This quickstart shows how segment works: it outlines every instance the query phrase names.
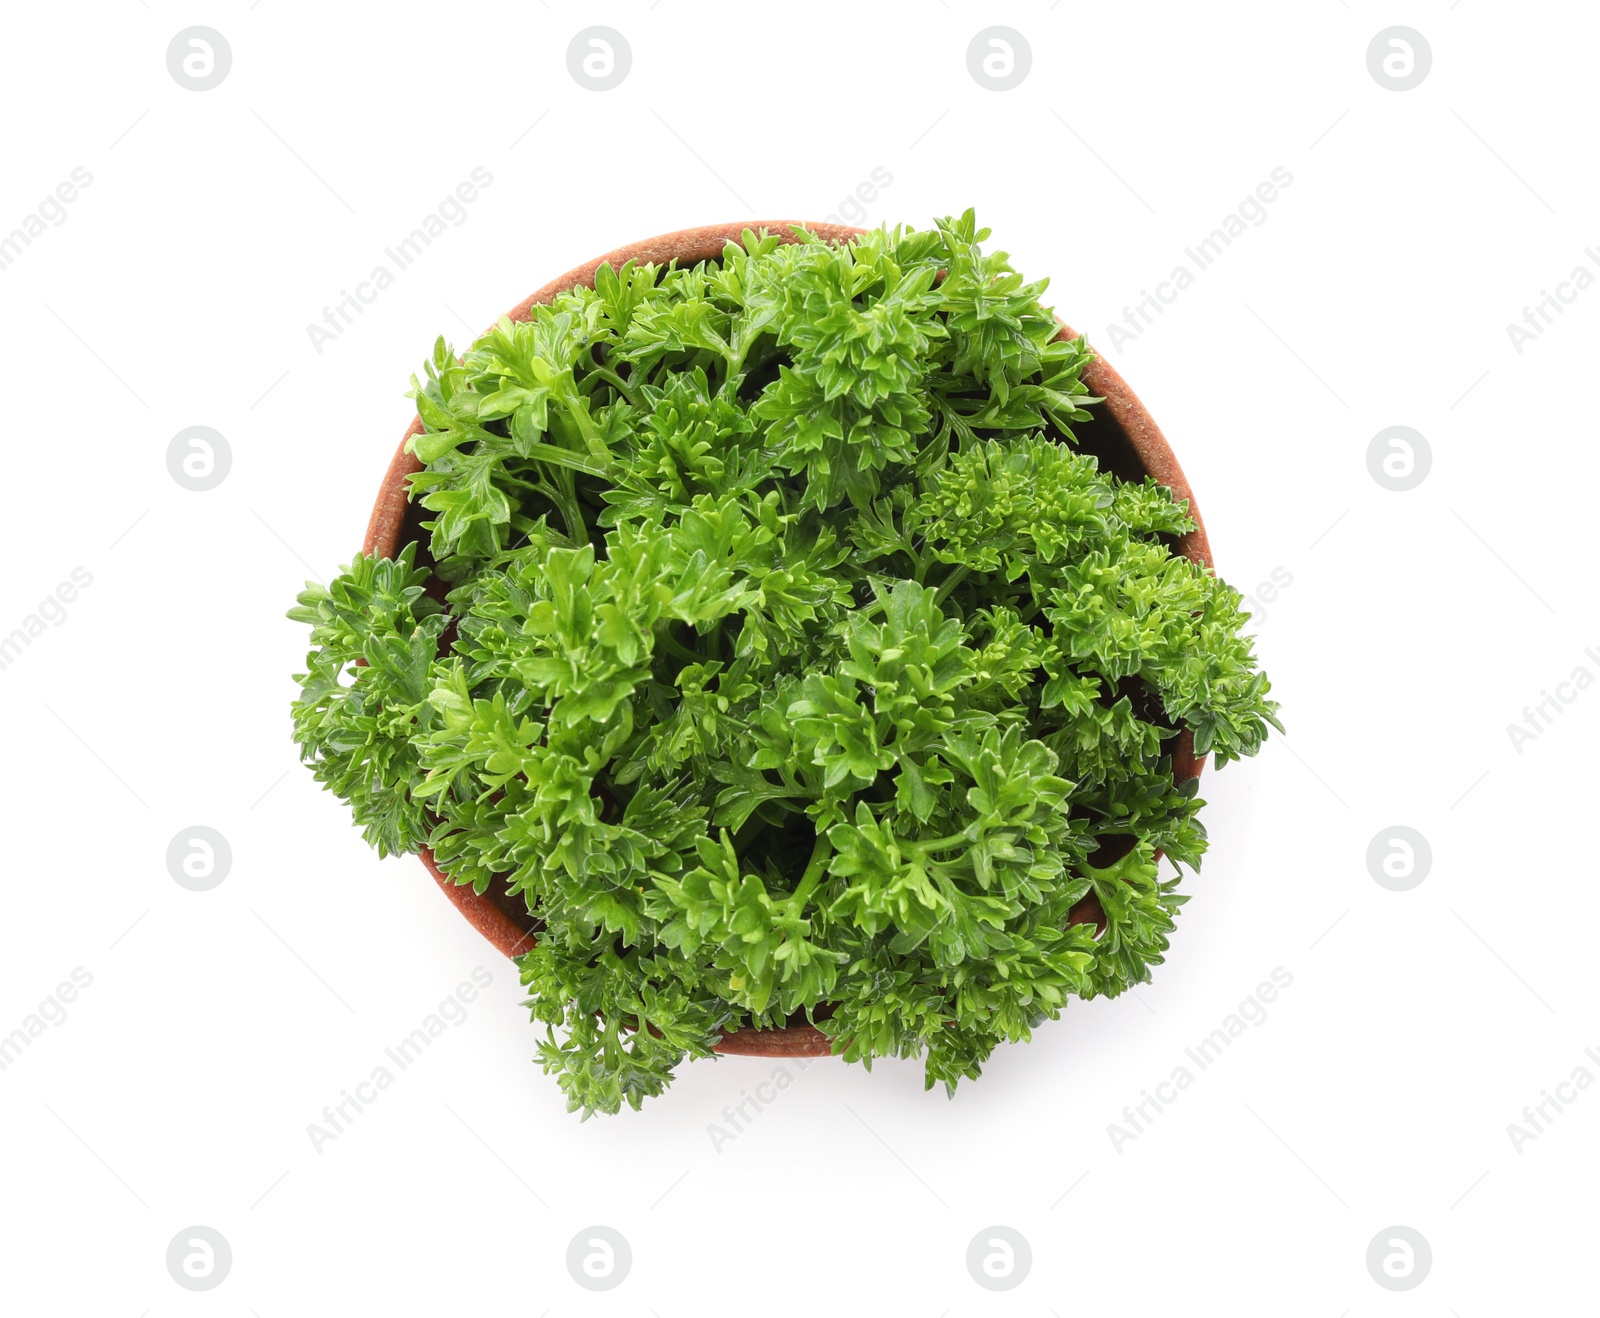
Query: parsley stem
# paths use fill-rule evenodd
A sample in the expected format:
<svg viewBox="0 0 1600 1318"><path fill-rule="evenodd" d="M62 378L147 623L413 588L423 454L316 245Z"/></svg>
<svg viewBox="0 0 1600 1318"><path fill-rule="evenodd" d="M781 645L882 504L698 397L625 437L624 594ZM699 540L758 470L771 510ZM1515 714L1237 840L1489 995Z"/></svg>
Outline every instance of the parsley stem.
<svg viewBox="0 0 1600 1318"><path fill-rule="evenodd" d="M897 839L901 848L918 850L923 853L947 849L962 843L970 844L972 839L967 830L935 839L917 840L903 838Z"/></svg>
<svg viewBox="0 0 1600 1318"><path fill-rule="evenodd" d="M670 622L657 622L655 632L657 644L670 653L691 663L705 663L706 656L697 653L680 642L672 635Z"/></svg>
<svg viewBox="0 0 1600 1318"><path fill-rule="evenodd" d="M609 462L612 456L608 447L599 432L589 411L586 397L574 387L557 394L557 399L566 415L572 420L589 451L602 461Z"/></svg>
<svg viewBox="0 0 1600 1318"><path fill-rule="evenodd" d="M945 579L937 589L934 599L935 605L941 604L954 589L958 585L969 575L971 569L968 565L962 564L954 569Z"/></svg>
<svg viewBox="0 0 1600 1318"><path fill-rule="evenodd" d="M592 378L606 381L622 395L630 405L637 406L637 399L619 375L608 367L598 365L591 368L589 373Z"/></svg>
<svg viewBox="0 0 1600 1318"><path fill-rule="evenodd" d="M808 866L795 890L786 903L789 914L797 917L802 914L806 903L822 878L831 850L827 835L824 831L818 835Z"/></svg>

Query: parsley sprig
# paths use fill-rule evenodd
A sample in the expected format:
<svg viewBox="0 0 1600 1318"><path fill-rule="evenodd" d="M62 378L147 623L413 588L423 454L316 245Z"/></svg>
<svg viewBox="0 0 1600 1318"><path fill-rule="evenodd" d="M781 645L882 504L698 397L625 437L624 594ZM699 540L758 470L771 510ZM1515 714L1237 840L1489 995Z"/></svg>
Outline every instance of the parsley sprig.
<svg viewBox="0 0 1600 1318"><path fill-rule="evenodd" d="M1118 480L1073 446L1072 426L1091 418L1084 340L1062 340L1037 283L1015 273L968 212L925 231L880 229L843 245L748 232L716 261L683 268L627 264L491 330L457 358L441 338L412 389L424 428L413 440L430 567L407 545L394 561L359 557L327 587L308 586L290 616L312 624L312 647L293 716L304 758L383 855L429 848L457 883L520 893L543 930L520 962L545 1066L586 1116L659 1094L685 1056L708 1056L724 1032L812 1020L846 1059L923 1055L929 1085L973 1077L1000 1040L1022 1040L1074 997L1116 996L1159 964L1183 897L1156 857L1197 868L1205 845L1194 781L1175 782L1171 752L1180 726L1220 765L1255 752L1276 716L1233 589L1171 548L1193 522L1164 487ZM1092 895L1105 927L1069 918Z"/></svg>

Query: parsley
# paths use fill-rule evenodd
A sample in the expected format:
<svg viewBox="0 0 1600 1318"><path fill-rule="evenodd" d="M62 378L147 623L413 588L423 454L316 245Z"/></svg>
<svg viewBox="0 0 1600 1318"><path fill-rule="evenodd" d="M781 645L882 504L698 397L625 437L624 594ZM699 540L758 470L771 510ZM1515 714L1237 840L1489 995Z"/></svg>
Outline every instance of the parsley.
<svg viewBox="0 0 1600 1318"><path fill-rule="evenodd" d="M1159 964L1183 896L1157 872L1158 853L1195 868L1205 848L1194 781L1175 782L1171 754L1180 726L1220 765L1255 752L1276 716L1233 589L1169 547L1193 522L1162 486L1118 480L1072 446L1072 425L1090 419L1084 340L1060 340L1043 292L989 252L970 212L925 231L875 230L844 246L754 233L694 268L608 267L518 324L505 319L457 359L441 339L412 391L425 429L411 441L424 469L412 477L433 565L360 557L327 587L308 586L290 616L311 624L313 646L293 713L302 755L383 855L429 848L458 884L507 883L544 927L520 965L545 1064L585 1116L661 1093L684 1056L709 1056L723 1032L811 1019L847 1059L923 1055L929 1085L972 1077L1000 1040L1021 1040L1074 997L1116 996ZM1105 914L1105 931L1068 918L1091 895Z"/></svg>

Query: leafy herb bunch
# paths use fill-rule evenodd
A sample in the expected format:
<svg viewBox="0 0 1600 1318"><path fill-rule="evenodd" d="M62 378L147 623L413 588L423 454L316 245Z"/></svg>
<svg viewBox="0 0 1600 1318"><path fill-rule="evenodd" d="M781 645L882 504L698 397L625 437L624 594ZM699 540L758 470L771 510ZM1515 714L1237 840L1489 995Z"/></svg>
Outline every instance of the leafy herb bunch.
<svg viewBox="0 0 1600 1318"><path fill-rule="evenodd" d="M627 264L493 329L457 359L441 338L413 392L424 428L413 440L431 564L360 556L326 588L308 585L291 617L311 623L313 646L293 713L301 753L383 856L429 847L455 882L519 893L543 929L520 963L545 1065L585 1116L662 1092L683 1057L709 1055L723 1033L812 1020L846 1059L924 1055L928 1085L975 1076L999 1040L1022 1040L1073 997L1115 996L1160 963L1181 897L1156 856L1197 867L1205 845L1194 781L1175 782L1171 752L1181 725L1218 764L1256 752L1277 709L1244 635L1238 593L1172 548L1193 521L1163 486L1118 480L1072 446L1072 424L1090 418L1084 340L1061 340L1042 292L990 252L970 210L927 231L879 229L842 245L754 232L692 269ZM1072 909L1093 894L1105 921L1070 923Z"/></svg>

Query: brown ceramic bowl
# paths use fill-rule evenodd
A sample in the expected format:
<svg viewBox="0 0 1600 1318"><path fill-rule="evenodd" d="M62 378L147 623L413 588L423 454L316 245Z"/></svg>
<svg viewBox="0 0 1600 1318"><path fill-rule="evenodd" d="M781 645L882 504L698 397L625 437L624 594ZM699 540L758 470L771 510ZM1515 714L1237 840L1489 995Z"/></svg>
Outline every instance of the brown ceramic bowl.
<svg viewBox="0 0 1600 1318"><path fill-rule="evenodd" d="M1194 496L1172 450L1146 409L1115 369L1098 357L1081 376L1093 394L1104 397L1093 421L1075 427L1080 449L1096 455L1102 467L1128 480L1149 474L1188 504L1198 527L1180 540L1179 551L1199 564L1211 566L1210 550ZM728 242L738 242L744 230L766 228L792 243L791 221L754 221L689 228L630 244L578 266L541 287L506 314L513 320L528 320L531 306L552 301L557 295L579 284L592 287L596 268L604 262L619 268L624 262L689 264L718 257ZM539 927L520 897L492 887L480 896L470 885L458 886L440 868L426 847L420 855L438 885L472 925L502 953L513 958L531 947ZM385 474L362 546L365 554L393 557L405 543L422 539L420 505L409 502L407 477L423 466L406 448L408 440L423 429L420 418L413 418ZM792 1057L829 1055L829 1040L814 1026L799 1018L784 1028L742 1031L724 1035L716 1050L727 1054ZM1174 771L1179 782L1199 776L1205 757L1194 757L1191 736L1185 729L1174 744ZM805 222L804 227L826 240L846 240L864 231L849 226ZM1103 914L1092 894L1072 910L1072 922L1104 924ZM424 546L419 546L418 565L428 562ZM1076 334L1063 323L1062 338Z"/></svg>

